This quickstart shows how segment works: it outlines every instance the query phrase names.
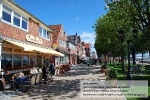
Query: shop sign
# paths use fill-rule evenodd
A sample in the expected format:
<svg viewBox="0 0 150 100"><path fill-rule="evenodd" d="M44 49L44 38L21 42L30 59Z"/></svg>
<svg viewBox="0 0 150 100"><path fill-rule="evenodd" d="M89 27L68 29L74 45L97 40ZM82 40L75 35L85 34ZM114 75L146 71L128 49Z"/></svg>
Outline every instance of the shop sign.
<svg viewBox="0 0 150 100"><path fill-rule="evenodd" d="M29 34L27 34L26 37L27 41L34 42L32 43L42 44L42 39L39 38L31 35Z"/></svg>
<svg viewBox="0 0 150 100"><path fill-rule="evenodd" d="M52 45L53 49L56 49L58 46L59 45L55 43Z"/></svg>

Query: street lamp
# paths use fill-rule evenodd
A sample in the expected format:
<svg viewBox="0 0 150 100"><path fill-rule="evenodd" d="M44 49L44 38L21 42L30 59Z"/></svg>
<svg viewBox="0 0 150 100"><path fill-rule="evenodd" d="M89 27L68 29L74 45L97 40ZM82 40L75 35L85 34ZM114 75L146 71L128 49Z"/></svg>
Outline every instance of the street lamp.
<svg viewBox="0 0 150 100"><path fill-rule="evenodd" d="M130 42L133 40L126 40L127 42L128 56L128 69L127 76L127 80L132 80L132 73L130 65ZM125 31L121 30L117 33L119 33L119 36L123 41L125 37L124 36L124 32ZM139 31L134 29L132 32L132 37L135 38L137 36L138 32ZM134 54L132 55L135 55L135 51Z"/></svg>

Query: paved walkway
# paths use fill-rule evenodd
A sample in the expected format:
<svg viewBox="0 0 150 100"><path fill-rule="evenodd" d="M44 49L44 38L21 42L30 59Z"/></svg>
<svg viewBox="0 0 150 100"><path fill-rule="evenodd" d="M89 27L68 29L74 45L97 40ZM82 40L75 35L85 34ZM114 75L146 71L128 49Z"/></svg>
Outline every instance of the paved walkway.
<svg viewBox="0 0 150 100"><path fill-rule="evenodd" d="M127 100L124 98L93 98L95 99L87 98L80 98L80 81L81 79L96 80L105 80L106 78L103 73L100 73L100 67L98 66L88 67L85 65L80 65L72 67L70 72L65 73L65 76L56 77L53 82L49 82L49 83L45 85L46 84L41 84L34 86L36 87L32 89L25 93L23 93L16 91L15 92L13 91L0 92L0 100Z"/></svg>

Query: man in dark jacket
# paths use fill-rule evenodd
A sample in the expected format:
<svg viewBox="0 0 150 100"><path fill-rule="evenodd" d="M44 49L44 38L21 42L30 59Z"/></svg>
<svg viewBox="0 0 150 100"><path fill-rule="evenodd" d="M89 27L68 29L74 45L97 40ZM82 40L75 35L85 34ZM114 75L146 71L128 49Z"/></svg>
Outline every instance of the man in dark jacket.
<svg viewBox="0 0 150 100"><path fill-rule="evenodd" d="M5 74L3 76L5 80L5 81L10 82L13 80L12 76L10 76L10 74L8 70L6 70Z"/></svg>
<svg viewBox="0 0 150 100"><path fill-rule="evenodd" d="M10 74L8 70L6 70L5 74L3 76L6 82L11 84L11 88L14 89L14 80L12 76Z"/></svg>
<svg viewBox="0 0 150 100"><path fill-rule="evenodd" d="M44 80L44 84L46 84L47 73L47 69L46 66L43 66L42 71Z"/></svg>

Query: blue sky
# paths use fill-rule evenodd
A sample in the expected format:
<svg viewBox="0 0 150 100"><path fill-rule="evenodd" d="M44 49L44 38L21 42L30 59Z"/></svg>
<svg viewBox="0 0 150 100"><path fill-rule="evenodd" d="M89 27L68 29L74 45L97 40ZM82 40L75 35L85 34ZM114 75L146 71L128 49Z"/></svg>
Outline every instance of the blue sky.
<svg viewBox="0 0 150 100"><path fill-rule="evenodd" d="M29 12L48 25L61 24L63 25L64 31L66 31L67 35L71 35L76 34L76 31L81 37L82 41L84 41L87 43L91 43L91 44L93 48L94 43L95 33L94 29L91 27L95 24L96 20L104 14L106 14L106 10L104 10L105 3L104 0L14 0L15 2ZM94 48L91 49L94 50Z"/></svg>

